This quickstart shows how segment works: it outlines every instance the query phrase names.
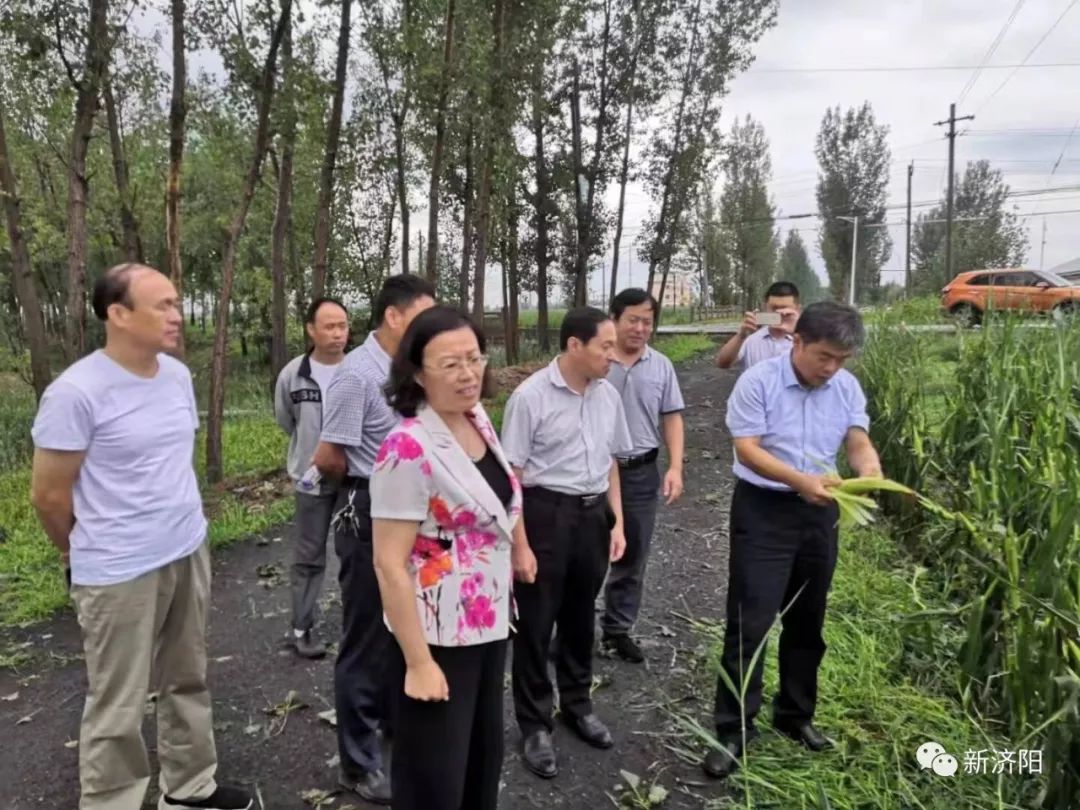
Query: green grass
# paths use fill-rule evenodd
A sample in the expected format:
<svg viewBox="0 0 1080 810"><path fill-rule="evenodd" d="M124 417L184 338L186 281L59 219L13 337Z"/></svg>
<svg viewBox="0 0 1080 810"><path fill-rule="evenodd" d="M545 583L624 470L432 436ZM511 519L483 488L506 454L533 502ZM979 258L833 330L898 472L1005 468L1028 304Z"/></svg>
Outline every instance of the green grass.
<svg viewBox="0 0 1080 810"><path fill-rule="evenodd" d="M685 362L703 353L714 351L717 345L707 336L698 334L693 335L676 335L659 338L654 343L654 348L667 356L672 362L677 364Z"/></svg>
<svg viewBox="0 0 1080 810"><path fill-rule="evenodd" d="M897 550L896 544L880 531L857 531L842 537L825 630L828 649L820 671L817 724L839 743L834 751L812 755L767 730L768 705L758 720L764 735L750 746L746 765L728 781L741 792L741 798L711 805L715 807L824 808L843 810L922 808L1029 808L1039 785L1032 778L963 773L963 755L966 750L1020 748L1019 741L1007 741L998 730L973 722L947 688L937 688L912 677L907 618L927 610L951 608L919 590L915 579L916 567ZM937 741L961 763L961 770L950 779L919 771L914 751L926 741ZM711 697L721 652L722 626L700 624L711 642L703 687ZM765 659L765 695L775 694L778 681L776 646L778 632L774 630ZM711 733L691 718L677 717L687 736L699 743L711 743ZM676 748L688 758L700 755L684 744Z"/></svg>
<svg viewBox="0 0 1080 810"><path fill-rule="evenodd" d="M215 547L258 533L292 518L292 500L285 487L269 484L256 492L238 496L229 487L239 481L262 478L282 470L288 441L273 419L264 374L253 371L256 364L234 363L235 377L230 381L226 408L244 414L227 418L222 431L226 484L212 491L204 484L205 433L201 430L196 443L196 468L210 517L209 538ZM43 533L29 501L29 427L33 414L33 396L29 393L27 406L12 416L13 408L5 409L8 418L0 418L0 449L10 471L0 475L0 526L7 539L0 544L0 627L43 619L68 602L57 554ZM202 399L205 386L196 365L197 393ZM25 446L17 440L25 435Z"/></svg>

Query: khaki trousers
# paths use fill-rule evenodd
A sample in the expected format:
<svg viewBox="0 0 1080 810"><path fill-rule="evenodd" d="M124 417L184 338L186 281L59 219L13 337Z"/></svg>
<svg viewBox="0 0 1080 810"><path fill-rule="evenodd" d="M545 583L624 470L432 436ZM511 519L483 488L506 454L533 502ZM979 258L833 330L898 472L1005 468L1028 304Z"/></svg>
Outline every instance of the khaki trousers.
<svg viewBox="0 0 1080 810"><path fill-rule="evenodd" d="M210 556L205 542L196 552L131 581L109 586L72 586L72 594L81 626L89 685L80 732L80 810L139 810L143 804L151 771L141 729L150 688L157 692L158 750L161 794L180 799L208 797L216 788L214 777L217 763L212 724L211 700L206 683L207 662L205 632L210 599Z"/></svg>

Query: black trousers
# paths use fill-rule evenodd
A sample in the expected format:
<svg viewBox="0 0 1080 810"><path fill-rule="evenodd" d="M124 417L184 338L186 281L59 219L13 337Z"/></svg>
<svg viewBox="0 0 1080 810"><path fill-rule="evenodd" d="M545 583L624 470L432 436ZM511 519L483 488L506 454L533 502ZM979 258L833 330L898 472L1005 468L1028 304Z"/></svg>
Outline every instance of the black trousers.
<svg viewBox="0 0 1080 810"><path fill-rule="evenodd" d="M742 713L737 695L718 677L714 719L719 737L738 735L744 713L748 729L761 708L764 647L753 670L748 672L754 653L764 642L779 611L784 611L779 646L780 688L774 700L773 723L792 726L812 720L816 706L818 668L827 648L822 635L828 593L836 563L838 542L836 506L814 506L793 493L768 490L740 481L735 488L731 508L730 533L731 542L727 611L722 667L737 689L749 677Z"/></svg>
<svg viewBox="0 0 1080 810"><path fill-rule="evenodd" d="M378 729L387 727L388 685L386 666L395 641L383 622L383 611L374 567L369 495L365 479L353 479L340 489L335 507L334 542L340 561L339 580L342 602L342 635L334 676L339 752L342 771L354 776L383 768Z"/></svg>
<svg viewBox="0 0 1080 810"><path fill-rule="evenodd" d="M395 736L391 779L394 810L497 810L504 747L503 698L507 642L503 640L465 647L430 647L433 657L444 673L449 687L449 701L427 702L410 699L404 692L405 662L399 647L393 644L391 681L394 690Z"/></svg>
<svg viewBox="0 0 1080 810"><path fill-rule="evenodd" d="M605 514L606 495L590 505L583 505L580 499L535 487L525 488L523 510L526 532L539 567L534 584L515 583L515 593L519 615L513 650L513 693L518 724L525 737L541 729L553 730L553 686L546 671L554 624L558 626L554 657L561 711L569 717L581 717L592 712L591 694L593 648L595 635L594 604L608 568L610 537Z"/></svg>
<svg viewBox="0 0 1080 810"><path fill-rule="evenodd" d="M660 476L658 465L654 461L639 467L619 469L626 549L622 558L611 564L605 589L605 612L600 622L604 637L626 636L631 632L641 608L647 564L656 522Z"/></svg>

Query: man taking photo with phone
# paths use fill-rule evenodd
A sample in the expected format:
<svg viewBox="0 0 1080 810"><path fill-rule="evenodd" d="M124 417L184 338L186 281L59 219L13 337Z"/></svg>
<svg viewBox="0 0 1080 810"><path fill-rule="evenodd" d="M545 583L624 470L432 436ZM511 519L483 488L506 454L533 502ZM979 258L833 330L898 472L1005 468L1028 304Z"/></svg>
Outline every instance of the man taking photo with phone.
<svg viewBox="0 0 1080 810"><path fill-rule="evenodd" d="M767 289L762 312L746 312L739 331L721 347L716 357L716 367L727 369L737 365L743 371L762 361L790 352L796 323L799 316L799 291L793 283L778 280Z"/></svg>

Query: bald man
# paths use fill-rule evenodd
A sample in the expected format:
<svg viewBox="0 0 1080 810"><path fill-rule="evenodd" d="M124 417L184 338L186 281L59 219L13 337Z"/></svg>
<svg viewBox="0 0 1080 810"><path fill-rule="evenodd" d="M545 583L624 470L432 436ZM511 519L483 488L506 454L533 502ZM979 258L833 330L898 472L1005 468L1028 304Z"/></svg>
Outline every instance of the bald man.
<svg viewBox="0 0 1080 810"><path fill-rule="evenodd" d="M245 810L252 807L251 797L241 790L218 786L210 695L206 683L206 621L210 600L210 562L203 509L192 461L198 418L191 374L185 365L163 353L176 347L183 322L177 292L166 276L148 267L125 263L106 272L95 285L92 310L105 325L106 347L74 363L45 391L33 426L34 453L31 499L44 528L66 566L83 639L89 687L80 732L80 810L140 810L152 773L141 731L148 691L156 692L161 797L158 810Z"/></svg>

